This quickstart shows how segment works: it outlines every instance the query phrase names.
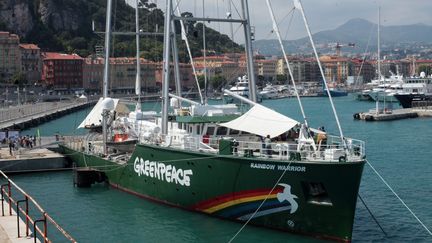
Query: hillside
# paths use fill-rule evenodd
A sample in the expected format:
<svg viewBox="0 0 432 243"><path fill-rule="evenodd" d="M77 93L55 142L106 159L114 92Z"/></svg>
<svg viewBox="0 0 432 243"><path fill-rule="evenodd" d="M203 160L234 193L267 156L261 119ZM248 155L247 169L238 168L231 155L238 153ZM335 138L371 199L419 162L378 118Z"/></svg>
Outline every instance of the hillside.
<svg viewBox="0 0 432 243"><path fill-rule="evenodd" d="M21 42L33 43L37 44L45 51L60 51L70 53L74 52L85 57L95 52L95 45L103 45L103 36L99 36L92 31L92 20L95 20L95 31L104 31L105 23L106 0L1 0L0 5L0 31L7 31L18 34L21 38ZM157 31L163 33L164 14L156 5L142 0L143 5L140 11L140 28L146 32L153 32ZM135 19L134 10L122 0L113 1L113 31L135 31ZM207 48L219 52L241 50L239 45L233 42L225 35L221 34L214 30L206 28ZM162 56L162 37L142 37L141 45L142 57L153 60L159 60ZM114 36L113 41L114 56L134 56L135 48L134 36ZM202 25L194 23L187 23L189 38L194 56L200 56L202 44ZM179 59L187 59L179 36Z"/></svg>
<svg viewBox="0 0 432 243"><path fill-rule="evenodd" d="M321 31L314 34L314 39L317 45L321 46L321 51L328 51L332 48L326 48L326 45L339 42L344 44L349 43L355 43L357 47L350 49L347 48L343 51L360 53L364 52L369 39L370 37L370 48L376 49L377 43L377 25L366 20L356 18L358 19L352 19L340 26L332 30ZM432 44L432 26L421 24L414 24L416 25L392 26L381 26L381 42L383 47L393 48L402 45L407 45L415 43L421 43ZM259 40L254 43L254 47L264 54L271 55L279 55L280 49L276 40ZM285 48L292 53L304 52L310 49L309 41L307 37L290 41L284 41Z"/></svg>

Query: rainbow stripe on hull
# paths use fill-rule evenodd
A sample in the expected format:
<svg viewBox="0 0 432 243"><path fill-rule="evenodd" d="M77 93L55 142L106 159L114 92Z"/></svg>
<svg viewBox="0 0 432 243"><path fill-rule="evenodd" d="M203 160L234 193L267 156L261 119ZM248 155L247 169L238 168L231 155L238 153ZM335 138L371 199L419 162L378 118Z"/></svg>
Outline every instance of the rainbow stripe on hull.
<svg viewBox="0 0 432 243"><path fill-rule="evenodd" d="M251 190L244 191L226 194L209 200L204 201L192 206L193 210L199 211L219 217L237 220L248 220L252 216L255 218L283 211L290 211L292 207L290 203L286 201L280 202L277 197L278 193L282 193L284 188L278 185L273 191L271 189ZM254 213L260 206L260 210L254 215Z"/></svg>

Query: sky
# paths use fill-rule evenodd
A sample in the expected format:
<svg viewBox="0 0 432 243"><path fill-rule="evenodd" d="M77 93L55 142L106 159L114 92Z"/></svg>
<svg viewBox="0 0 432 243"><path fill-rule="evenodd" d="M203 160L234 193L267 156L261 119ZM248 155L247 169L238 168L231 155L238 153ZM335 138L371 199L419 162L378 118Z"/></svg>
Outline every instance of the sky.
<svg viewBox="0 0 432 243"><path fill-rule="evenodd" d="M335 28L354 18L362 18L375 23L378 23L378 7L381 6L381 24L385 26L416 24L420 23L432 25L432 0L302 0L302 2L312 33ZM296 39L307 36L299 10L291 11L294 5L292 0L271 0L273 8L283 39ZM271 33L272 26L270 17L265 0L249 0L249 7L251 21L251 25L255 27L255 35L257 40L262 39L275 39L276 35ZM241 0L204 0L205 17L217 17L224 18L228 10L229 1L232 3L232 14L233 18L239 18L236 9L240 12ZM181 12L190 11L196 16L203 17L203 0L181 0L179 5ZM230 24L226 23L210 23L209 26L230 36ZM237 24L233 24L233 29L235 33L234 40L239 43L243 43L243 31ZM148 0L157 4L159 8L165 11L165 0ZM137 0L126 0L130 2L134 2Z"/></svg>

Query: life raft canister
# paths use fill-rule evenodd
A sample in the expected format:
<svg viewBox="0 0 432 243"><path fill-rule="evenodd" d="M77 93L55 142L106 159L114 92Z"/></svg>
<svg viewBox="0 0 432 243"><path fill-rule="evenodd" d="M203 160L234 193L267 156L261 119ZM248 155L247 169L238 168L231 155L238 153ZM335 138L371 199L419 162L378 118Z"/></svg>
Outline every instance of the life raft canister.
<svg viewBox="0 0 432 243"><path fill-rule="evenodd" d="M202 142L206 144L209 144L209 136L210 135L206 134L204 136L203 134Z"/></svg>
<svg viewBox="0 0 432 243"><path fill-rule="evenodd" d="M128 139L128 134L114 134L114 142L120 142L124 141Z"/></svg>

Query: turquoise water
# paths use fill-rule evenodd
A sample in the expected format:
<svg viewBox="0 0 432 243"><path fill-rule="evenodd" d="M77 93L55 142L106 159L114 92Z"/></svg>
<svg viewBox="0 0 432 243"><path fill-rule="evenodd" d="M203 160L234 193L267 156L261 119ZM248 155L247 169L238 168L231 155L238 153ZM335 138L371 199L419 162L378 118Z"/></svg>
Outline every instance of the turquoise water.
<svg viewBox="0 0 432 243"><path fill-rule="evenodd" d="M153 203L99 184L89 189L72 187L72 172L57 172L12 176L14 180L40 203L50 215L80 242L226 242L234 236L241 224L225 221L186 211ZM354 101L352 97L341 97L334 99L345 135L366 141L368 159L404 201L428 227L432 229L432 169L430 165L432 154L432 118L422 118L385 122L366 122L353 120L353 113L376 107L374 103ZM388 235L383 234L362 203L358 200L354 229L353 242L432 242L432 239L400 202L366 164L359 193ZM310 98L303 100L309 123L312 127L325 126L327 131L337 134L338 131L327 98ZM255 227L246 227L237 237L235 242L321 242L312 238L293 235ZM57 132L64 134L78 134L75 130L87 112L81 111L42 125L38 127L43 135L51 135ZM265 101L263 104L299 120L301 118L296 99ZM147 109L158 107L157 103L144 104ZM37 130L31 129L23 133L31 134Z"/></svg>

